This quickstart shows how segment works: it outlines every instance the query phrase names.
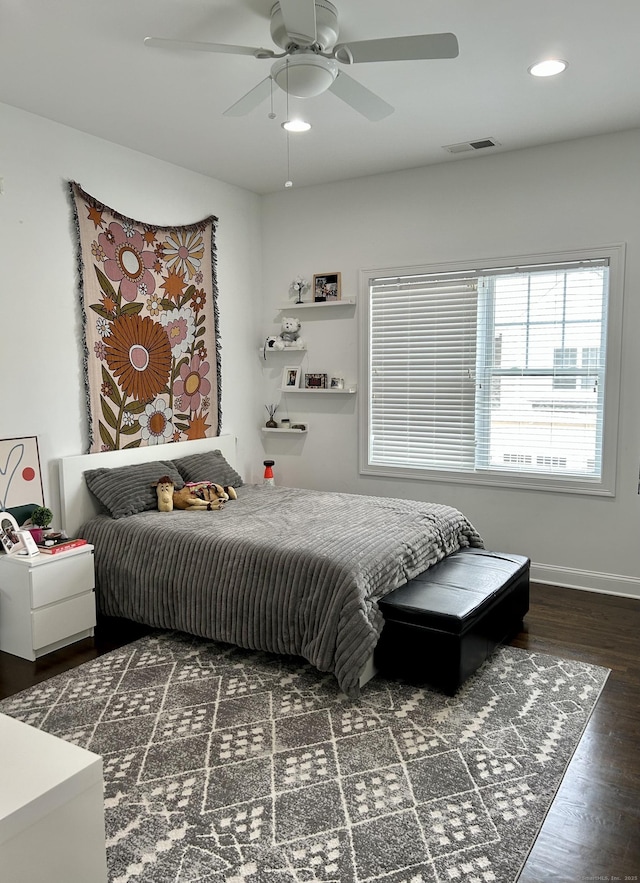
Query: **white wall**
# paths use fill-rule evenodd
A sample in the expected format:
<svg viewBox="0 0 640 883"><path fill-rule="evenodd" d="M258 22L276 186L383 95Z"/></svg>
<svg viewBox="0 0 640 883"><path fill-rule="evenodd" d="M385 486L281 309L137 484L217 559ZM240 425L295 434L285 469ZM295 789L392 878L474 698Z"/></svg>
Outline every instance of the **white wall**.
<svg viewBox="0 0 640 883"><path fill-rule="evenodd" d="M640 446L640 410L639 406L640 350L637 341L640 324L640 130L492 156L479 155L467 160L318 187L292 189L263 198L264 334L277 333L280 315L275 308L287 300L289 283L297 275L342 271L343 296L356 296L360 269L538 253L622 242L627 242L617 495L615 499L365 477L358 476L357 396L287 396L280 409L309 422L310 430L306 436L265 436L265 449L276 459L275 476L280 483L437 501L456 506L468 515L491 548L531 555L536 577L553 582L640 596L640 498L637 493ZM343 374L348 381L358 379L358 307L349 313L301 311L302 333L309 343L309 354L272 356L262 367L264 402L278 401L277 387L283 365L302 360L304 370Z"/></svg>
<svg viewBox="0 0 640 883"><path fill-rule="evenodd" d="M56 458L87 452L88 426L83 392L82 335L78 306L75 243L67 181L75 180L92 195L132 218L157 225L191 223L211 214L219 218L217 238L219 302L222 349L222 431L236 434L242 441L240 456L244 474L250 477L257 462L260 476L261 454L254 416L263 403L255 388L255 339L262 334L256 307L256 280L260 278L260 199L256 195L0 104L0 175L4 180L4 192L0 197L0 369L3 380L0 396L0 438L38 436L45 500L58 518L59 500Z"/></svg>

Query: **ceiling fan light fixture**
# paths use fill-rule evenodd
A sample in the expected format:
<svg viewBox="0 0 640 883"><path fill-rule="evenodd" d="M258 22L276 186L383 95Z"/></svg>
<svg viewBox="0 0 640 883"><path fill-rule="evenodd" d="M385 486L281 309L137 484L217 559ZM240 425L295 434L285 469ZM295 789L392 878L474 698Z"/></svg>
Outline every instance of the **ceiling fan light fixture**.
<svg viewBox="0 0 640 883"><path fill-rule="evenodd" d="M309 122L301 119L292 119L286 121L281 124L284 129L289 132L296 133L306 132L310 130L312 126Z"/></svg>
<svg viewBox="0 0 640 883"><path fill-rule="evenodd" d="M334 60L323 57L311 52L298 52L278 61L271 67L271 76L278 86L290 95L301 98L308 98L317 96L328 90L338 75L338 65Z"/></svg>
<svg viewBox="0 0 640 883"><path fill-rule="evenodd" d="M528 68L528 72L535 77L547 77L554 76L565 71L569 64L565 61L560 59L547 59L542 61L534 63Z"/></svg>

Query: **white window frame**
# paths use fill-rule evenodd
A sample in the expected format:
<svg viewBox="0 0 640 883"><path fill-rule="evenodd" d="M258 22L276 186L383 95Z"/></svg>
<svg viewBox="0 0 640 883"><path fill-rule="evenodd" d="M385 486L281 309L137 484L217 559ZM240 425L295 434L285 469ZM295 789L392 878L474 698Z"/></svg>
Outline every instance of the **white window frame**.
<svg viewBox="0 0 640 883"><path fill-rule="evenodd" d="M360 317L359 473L364 476L392 477L405 479L537 490L614 497L616 492L623 300L625 254L625 243L540 254L485 258L462 262L364 269L360 271L359 291ZM384 277L488 271L497 267L515 267L605 259L609 264L609 292L607 318L607 354L604 401L601 477L599 481L572 476L531 474L483 468L472 472L442 469L414 468L376 464L370 461L371 382L369 353L371 316L370 311L370 280Z"/></svg>

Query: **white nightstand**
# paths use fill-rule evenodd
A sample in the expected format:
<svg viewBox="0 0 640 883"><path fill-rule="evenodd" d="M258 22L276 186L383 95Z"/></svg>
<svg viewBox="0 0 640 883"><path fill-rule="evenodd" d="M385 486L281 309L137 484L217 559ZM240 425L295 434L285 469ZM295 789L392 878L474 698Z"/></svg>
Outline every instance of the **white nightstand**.
<svg viewBox="0 0 640 883"><path fill-rule="evenodd" d="M94 588L95 584L93 554L93 546L87 545L55 555L40 554L31 558L4 555L0 559L0 650L32 661L39 657L83 638L93 635L96 622Z"/></svg>

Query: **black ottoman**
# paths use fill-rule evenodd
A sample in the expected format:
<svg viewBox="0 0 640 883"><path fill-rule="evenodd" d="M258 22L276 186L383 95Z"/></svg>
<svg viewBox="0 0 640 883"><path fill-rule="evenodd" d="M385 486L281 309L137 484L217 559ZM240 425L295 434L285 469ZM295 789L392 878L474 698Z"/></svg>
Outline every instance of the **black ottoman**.
<svg viewBox="0 0 640 883"><path fill-rule="evenodd" d="M496 646L518 632L529 607L529 559L523 556L470 548L455 552L380 600L379 606L385 620L374 658L378 671L384 675L398 676L413 683L429 683L451 694L487 659Z"/></svg>

